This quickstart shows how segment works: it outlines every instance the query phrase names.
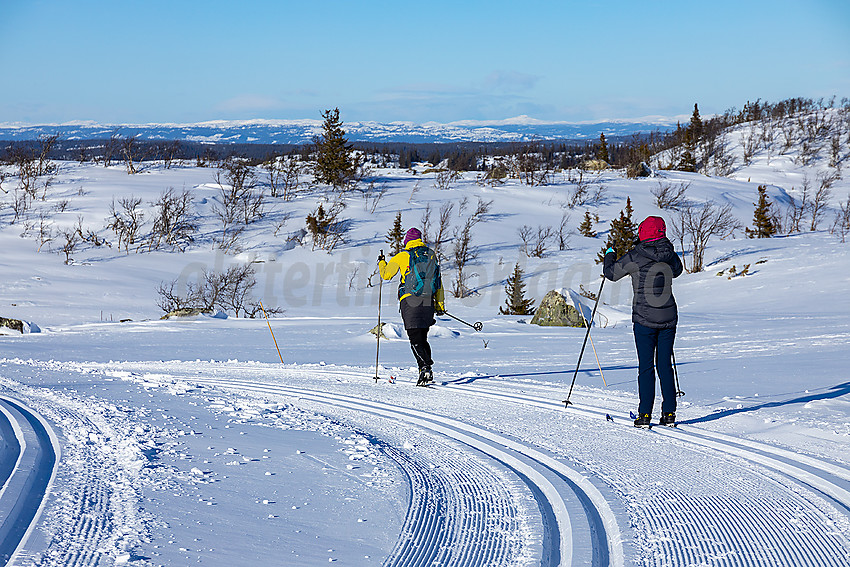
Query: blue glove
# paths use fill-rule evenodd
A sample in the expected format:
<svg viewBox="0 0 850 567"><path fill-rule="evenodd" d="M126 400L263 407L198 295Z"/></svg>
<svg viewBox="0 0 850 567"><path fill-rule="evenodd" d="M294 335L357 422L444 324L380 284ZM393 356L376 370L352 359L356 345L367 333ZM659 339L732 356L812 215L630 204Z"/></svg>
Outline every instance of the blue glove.
<svg viewBox="0 0 850 567"><path fill-rule="evenodd" d="M610 253L614 253L614 249L612 247L608 247L608 248L605 253L605 255L609 254Z"/></svg>

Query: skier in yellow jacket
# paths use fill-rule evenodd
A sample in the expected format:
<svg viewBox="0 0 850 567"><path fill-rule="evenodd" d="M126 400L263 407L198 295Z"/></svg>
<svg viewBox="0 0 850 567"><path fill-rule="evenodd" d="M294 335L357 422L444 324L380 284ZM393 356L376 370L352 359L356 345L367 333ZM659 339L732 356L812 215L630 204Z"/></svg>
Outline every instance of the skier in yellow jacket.
<svg viewBox="0 0 850 567"><path fill-rule="evenodd" d="M398 290L398 298L400 302L400 310L413 353L417 361L419 370L419 379L416 385L424 385L433 380L431 349L427 339L429 327L435 324L434 316L445 314L445 301L439 266L435 253L426 246L418 229L412 228L407 231L404 241L404 250L395 255L387 262L383 255L378 257L379 276L386 280L392 279L397 273L401 272L401 279Z"/></svg>

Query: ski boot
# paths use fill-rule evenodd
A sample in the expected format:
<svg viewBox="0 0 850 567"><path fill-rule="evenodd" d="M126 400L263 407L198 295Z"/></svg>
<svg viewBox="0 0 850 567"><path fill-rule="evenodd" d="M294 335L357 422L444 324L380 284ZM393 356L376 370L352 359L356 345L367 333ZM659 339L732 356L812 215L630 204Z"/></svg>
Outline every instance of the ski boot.
<svg viewBox="0 0 850 567"><path fill-rule="evenodd" d="M634 426L640 428L647 428L647 429L651 427L651 414L640 414L634 421Z"/></svg>
<svg viewBox="0 0 850 567"><path fill-rule="evenodd" d="M659 423L660 425L672 427L676 427L676 417L674 412L669 412L665 413L662 413Z"/></svg>
<svg viewBox="0 0 850 567"><path fill-rule="evenodd" d="M425 366L420 369L419 376L416 386L425 386L429 383L433 382L433 374L430 366Z"/></svg>

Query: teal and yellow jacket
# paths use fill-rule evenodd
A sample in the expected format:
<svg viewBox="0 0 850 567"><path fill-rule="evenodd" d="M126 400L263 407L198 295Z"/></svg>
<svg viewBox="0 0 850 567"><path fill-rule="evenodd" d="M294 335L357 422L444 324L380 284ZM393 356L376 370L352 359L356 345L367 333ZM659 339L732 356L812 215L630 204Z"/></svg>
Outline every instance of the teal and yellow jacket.
<svg viewBox="0 0 850 567"><path fill-rule="evenodd" d="M403 288L410 271L410 250L419 247L426 246L420 238L407 243L404 250L393 256L388 262L384 261L379 261L379 275L385 280L391 280L397 273L401 272L401 283L400 290L404 289ZM445 311L445 298L441 278L439 280L439 286L433 297L433 305L437 311ZM411 293L404 293L400 291L399 298L400 301L412 295Z"/></svg>

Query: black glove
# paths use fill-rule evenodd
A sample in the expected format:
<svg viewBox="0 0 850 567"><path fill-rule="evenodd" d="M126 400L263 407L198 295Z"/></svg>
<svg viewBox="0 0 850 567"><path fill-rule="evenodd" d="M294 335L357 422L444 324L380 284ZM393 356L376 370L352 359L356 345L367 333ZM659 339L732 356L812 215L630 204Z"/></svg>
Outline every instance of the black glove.
<svg viewBox="0 0 850 567"><path fill-rule="evenodd" d="M378 262L386 261L383 253L381 253L378 257Z"/></svg>

